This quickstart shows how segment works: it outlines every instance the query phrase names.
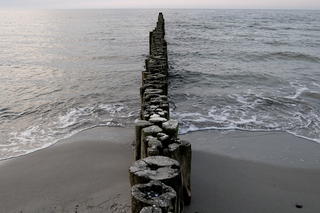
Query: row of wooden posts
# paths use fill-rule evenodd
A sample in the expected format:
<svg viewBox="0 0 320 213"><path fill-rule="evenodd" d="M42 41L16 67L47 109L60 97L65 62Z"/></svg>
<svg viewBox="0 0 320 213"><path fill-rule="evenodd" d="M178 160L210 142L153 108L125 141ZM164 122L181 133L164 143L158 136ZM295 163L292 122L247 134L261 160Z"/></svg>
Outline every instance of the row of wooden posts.
<svg viewBox="0 0 320 213"><path fill-rule="evenodd" d="M191 201L191 189L190 185L191 165L191 146L189 142L183 141L178 138L178 132L179 124L177 120L170 120L170 115L168 99L168 68L167 45L165 38L165 22L162 13L159 13L157 25L155 29L150 32L149 46L150 50L149 55L145 61L145 66L146 70L142 72L142 86L140 90L141 106L140 119L135 122L135 136L134 161L130 167L129 172L131 188L131 205L132 213L183 213L184 205L189 205Z"/></svg>

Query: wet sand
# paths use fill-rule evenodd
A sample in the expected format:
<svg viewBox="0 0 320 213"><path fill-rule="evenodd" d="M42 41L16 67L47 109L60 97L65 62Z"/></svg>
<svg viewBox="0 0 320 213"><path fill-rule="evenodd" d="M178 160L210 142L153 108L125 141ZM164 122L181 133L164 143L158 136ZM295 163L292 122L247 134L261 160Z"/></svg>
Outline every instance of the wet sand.
<svg viewBox="0 0 320 213"><path fill-rule="evenodd" d="M278 132L256 132L234 131L229 132L213 131L202 131L180 136L193 142L192 187L193 196L191 205L186 210L187 213L234 212L245 213L264 213L277 212L281 213L310 212L318 212L320 208L320 144L299 138L286 133Z"/></svg>
<svg viewBox="0 0 320 213"><path fill-rule="evenodd" d="M179 136L191 142L193 153L191 182L192 180L192 204L184 209L186 213L237 212L255 213L260 212L317 212L320 207L320 145L285 133L276 132L210 131L201 131ZM130 188L128 176L128 169L133 159L133 150L134 130L130 128L121 128L99 127L84 131L66 140L60 142L46 149L24 156L0 162L0 206L2 212L94 212L101 212L116 213L130 212Z"/></svg>

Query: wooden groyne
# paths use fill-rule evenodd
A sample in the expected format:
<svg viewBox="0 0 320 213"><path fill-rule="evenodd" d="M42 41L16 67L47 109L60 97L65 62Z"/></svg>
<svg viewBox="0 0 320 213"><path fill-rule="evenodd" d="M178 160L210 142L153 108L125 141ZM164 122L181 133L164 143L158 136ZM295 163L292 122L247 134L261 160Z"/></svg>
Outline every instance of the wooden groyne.
<svg viewBox="0 0 320 213"><path fill-rule="evenodd" d="M129 172L131 188L131 196L132 200L131 205L132 213L182 213L185 205L189 205L191 201L191 187L190 183L191 167L191 144L178 138L178 132L179 124L177 120L170 120L170 115L168 99L168 67L167 44L165 37L165 22L162 13L159 13L157 24L155 29L149 33L149 55L145 61L145 71L142 71L142 86L140 89L141 109L140 114L140 119L135 122L135 136L134 161L130 167Z"/></svg>

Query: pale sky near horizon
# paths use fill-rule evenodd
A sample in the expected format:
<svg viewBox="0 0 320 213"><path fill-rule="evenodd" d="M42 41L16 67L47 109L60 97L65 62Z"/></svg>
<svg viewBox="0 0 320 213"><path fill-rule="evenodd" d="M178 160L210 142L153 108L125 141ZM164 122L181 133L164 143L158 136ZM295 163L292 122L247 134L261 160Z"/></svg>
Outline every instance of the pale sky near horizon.
<svg viewBox="0 0 320 213"><path fill-rule="evenodd" d="M90 9L135 8L170 8L213 9L309 9L320 10L320 0L0 0L0 9Z"/></svg>

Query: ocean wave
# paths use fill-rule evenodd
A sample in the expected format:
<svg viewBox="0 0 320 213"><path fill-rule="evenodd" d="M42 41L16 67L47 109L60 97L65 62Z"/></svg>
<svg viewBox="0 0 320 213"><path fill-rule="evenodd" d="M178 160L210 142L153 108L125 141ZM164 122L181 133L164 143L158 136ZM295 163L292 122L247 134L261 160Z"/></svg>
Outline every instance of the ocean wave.
<svg viewBox="0 0 320 213"><path fill-rule="evenodd" d="M178 120L180 124L179 134L184 134L191 131L195 131L212 129L223 130L228 130L232 129L237 130L260 131L285 131L298 136L307 138L314 141L320 142L320 115L318 110L311 105L302 101L298 101L293 98L266 96L262 94L249 93L229 94L228 97L207 97L204 104L198 105L201 97L188 94L189 98L185 101L179 99L176 109L171 111L171 117ZM186 104L192 109L197 111L185 112Z"/></svg>
<svg viewBox="0 0 320 213"><path fill-rule="evenodd" d="M297 88L295 94L287 96L285 97L291 99L296 99L297 98L303 93L308 90L310 90L306 87L299 87L301 88Z"/></svg>
<svg viewBox="0 0 320 213"><path fill-rule="evenodd" d="M274 27L268 26L260 26L259 29L263 30L272 31L276 31L280 29Z"/></svg>
<svg viewBox="0 0 320 213"><path fill-rule="evenodd" d="M295 92L289 95L288 95L284 97L290 99L294 100L298 100L296 99L302 100L313 105L314 106L318 106L320 103L320 92L318 89L319 85L314 82L310 85L308 87L305 85L300 84L297 82L290 82L291 87L295 90Z"/></svg>
<svg viewBox="0 0 320 213"><path fill-rule="evenodd" d="M265 44L277 47L282 46L290 46L291 44L289 42L276 40L272 40L270 41L266 41L264 42Z"/></svg>
<svg viewBox="0 0 320 213"><path fill-rule="evenodd" d="M60 102L52 104L46 104L38 108L34 112L22 113L14 119L9 120L4 124L2 125L3 131L1 134L1 143L0 160L6 159L23 155L48 147L55 143L59 140L67 138L83 130L97 126L121 127L132 124L138 113L138 109L133 109L124 103L104 104L100 103L96 104L92 103L85 106L78 105L72 101L71 102L65 103Z"/></svg>
<svg viewBox="0 0 320 213"><path fill-rule="evenodd" d="M259 52L253 53L247 52L239 56L242 61L248 62L251 61L277 61L281 60L290 61L302 61L318 63L320 62L320 58L319 57L308 54L296 52L284 51L283 52L279 52L261 53L257 53Z"/></svg>

